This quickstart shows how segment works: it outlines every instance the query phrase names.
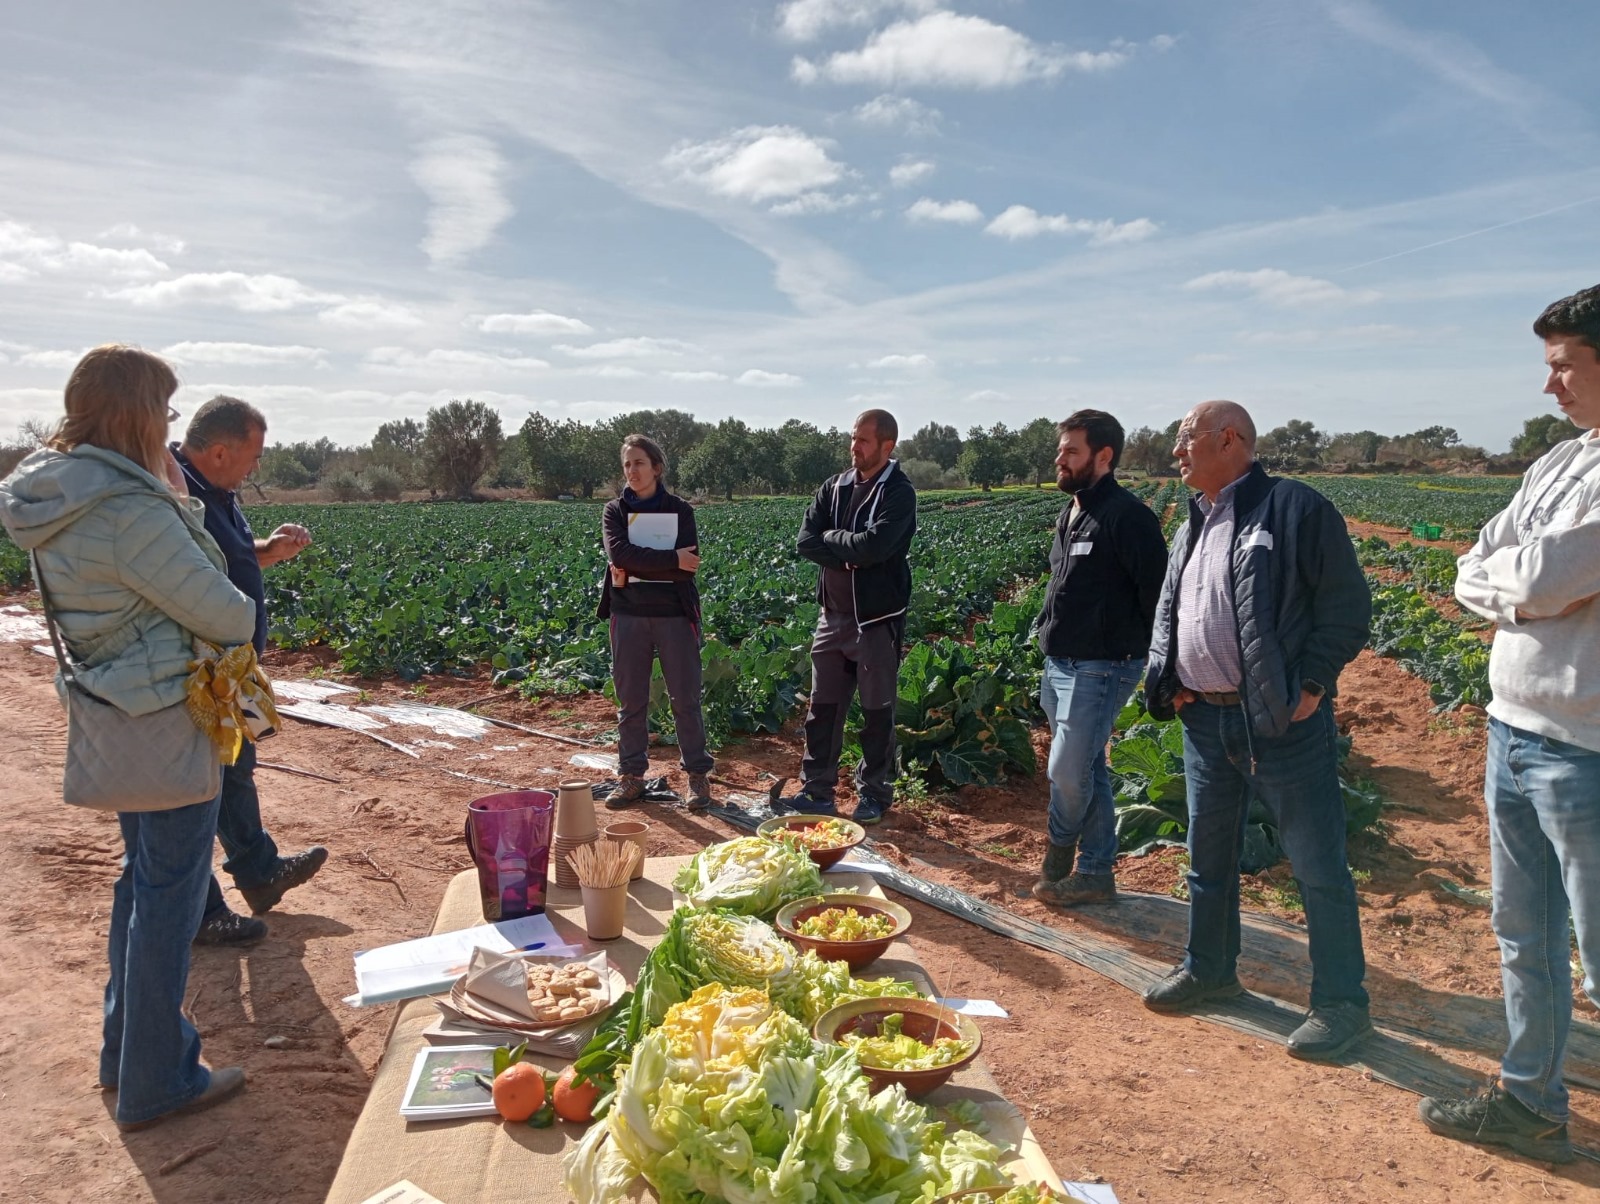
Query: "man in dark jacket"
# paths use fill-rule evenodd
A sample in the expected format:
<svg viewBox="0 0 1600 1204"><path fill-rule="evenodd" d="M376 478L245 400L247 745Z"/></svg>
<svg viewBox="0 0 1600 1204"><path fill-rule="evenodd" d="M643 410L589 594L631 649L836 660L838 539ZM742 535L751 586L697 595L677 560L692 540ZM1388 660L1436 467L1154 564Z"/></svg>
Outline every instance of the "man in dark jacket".
<svg viewBox="0 0 1600 1204"><path fill-rule="evenodd" d="M858 689L863 713L862 758L855 775L859 799L853 817L862 824L877 824L892 805L895 770L895 709L898 673L912 581L907 555L916 527L916 495L912 484L891 456L898 434L895 419L883 409L861 413L852 430L850 470L823 483L805 514L797 545L800 554L820 565L817 598L822 608L812 647L813 682L805 724L806 743L800 792L786 802L796 809L817 814L833 814L846 717L853 696Z"/></svg>
<svg viewBox="0 0 1600 1204"><path fill-rule="evenodd" d="M1371 1029L1356 893L1348 867L1332 705L1338 674L1366 643L1372 602L1342 518L1324 497L1301 483L1270 477L1254 460L1255 430L1249 415L1236 403L1215 400L1194 407L1180 425L1175 450L1184 482L1199 491L1175 540L1158 606L1147 680L1147 706L1152 716L1182 720L1189 814L1189 936L1185 961L1144 995L1147 1007L1172 1012L1242 992L1235 970L1240 946L1239 855L1252 794L1273 812L1304 903L1312 969L1309 1015L1287 1041L1290 1055L1315 1061L1337 1058Z"/></svg>
<svg viewBox="0 0 1600 1204"><path fill-rule="evenodd" d="M264 541L255 537L235 494L259 464L267 423L260 410L237 398L218 396L200 406L191 421L182 444L172 448L190 494L204 503L204 525L224 553L229 580L256 602L257 629L253 640L258 655L265 650L267 619L262 568L293 558L311 542L310 532L296 524L282 524ZM275 906L288 890L309 880L327 860L327 850L319 845L284 858L262 823L254 771L256 764L256 744L246 739L235 764L223 767L217 835L227 856L224 866L255 916ZM267 935L266 922L229 910L216 877L212 876L201 926L194 943L205 945L251 944Z"/></svg>
<svg viewBox="0 0 1600 1204"><path fill-rule="evenodd" d="M1167 559L1159 518L1113 477L1124 445L1124 429L1112 415L1096 410L1080 410L1059 424L1057 486L1073 498L1057 520L1050 558L1050 583L1038 621L1038 641L1045 658L1040 699L1053 731L1049 762L1049 844L1034 896L1049 905L1067 906L1115 899L1113 867L1117 851L1114 805L1105 751L1115 720L1142 677Z"/></svg>

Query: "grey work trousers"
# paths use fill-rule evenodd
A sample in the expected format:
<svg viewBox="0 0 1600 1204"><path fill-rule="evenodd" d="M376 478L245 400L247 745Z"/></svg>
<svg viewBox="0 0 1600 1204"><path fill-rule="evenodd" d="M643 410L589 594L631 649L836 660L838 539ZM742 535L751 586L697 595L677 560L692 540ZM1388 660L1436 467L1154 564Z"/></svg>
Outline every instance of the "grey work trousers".
<svg viewBox="0 0 1600 1204"><path fill-rule="evenodd" d="M619 773L629 776L644 776L648 769L648 721L653 663L659 658L672 709L683 770L691 774L710 774L715 764L707 749L701 701L702 677L699 634L696 625L686 616L650 617L613 613L610 622L613 685L619 705Z"/></svg>
<svg viewBox="0 0 1600 1204"><path fill-rule="evenodd" d="M805 722L805 752L802 762L802 788L807 795L820 801L834 798L847 716L852 699L859 689L863 715L862 758L854 776L859 796L889 806L892 802L896 760L895 712L903 619L884 620L858 629L853 617L824 609L819 619L811 654L814 679Z"/></svg>

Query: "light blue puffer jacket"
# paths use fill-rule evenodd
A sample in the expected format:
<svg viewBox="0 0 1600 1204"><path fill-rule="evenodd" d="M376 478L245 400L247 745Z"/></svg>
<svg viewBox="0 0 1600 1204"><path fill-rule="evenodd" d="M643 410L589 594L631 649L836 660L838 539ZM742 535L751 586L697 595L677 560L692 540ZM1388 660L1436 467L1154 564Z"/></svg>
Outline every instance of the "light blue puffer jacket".
<svg viewBox="0 0 1600 1204"><path fill-rule="evenodd" d="M79 681L93 694L135 716L152 713L182 700L194 635L221 646L250 642L254 633L254 602L230 583L224 572L224 557L203 525L203 505L195 499L175 499L160 480L118 453L83 444L68 454L45 448L31 454L0 484L0 521L20 547L35 554Z"/></svg>

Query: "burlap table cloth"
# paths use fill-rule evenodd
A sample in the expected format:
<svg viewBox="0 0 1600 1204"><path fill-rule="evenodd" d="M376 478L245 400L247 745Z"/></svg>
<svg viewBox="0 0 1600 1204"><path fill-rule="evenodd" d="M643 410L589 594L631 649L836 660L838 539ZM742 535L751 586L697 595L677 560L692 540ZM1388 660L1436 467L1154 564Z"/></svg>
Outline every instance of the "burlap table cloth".
<svg viewBox="0 0 1600 1204"><path fill-rule="evenodd" d="M370 1093L353 1129L327 1199L330 1204L358 1204L400 1179L408 1179L447 1204L564 1204L571 1199L561 1185L560 1157L582 1137L582 1130L560 1121L544 1130L484 1117L407 1124L397 1112L418 1050L427 1044L421 1032L439 1015L430 998L400 1003ZM649 950L660 940L675 903L670 882L688 857L650 858L644 878L631 883L624 937L600 945L585 938L580 892L551 886L547 913L564 940L592 951L603 948L632 984ZM1061 1183L1020 1112L1001 1096L981 1057L925 1100L935 1105L969 1097L982 1108L992 1140L1020 1151L1009 1169L1023 1178ZM432 931L437 934L483 923L475 869L456 875L447 888ZM915 961L908 943L902 940L865 972L871 976L892 975L932 989L927 975ZM829 887L883 895L868 874L828 873ZM552 1071L564 1068L556 1059L535 1058ZM655 1199L645 1186L642 1199Z"/></svg>

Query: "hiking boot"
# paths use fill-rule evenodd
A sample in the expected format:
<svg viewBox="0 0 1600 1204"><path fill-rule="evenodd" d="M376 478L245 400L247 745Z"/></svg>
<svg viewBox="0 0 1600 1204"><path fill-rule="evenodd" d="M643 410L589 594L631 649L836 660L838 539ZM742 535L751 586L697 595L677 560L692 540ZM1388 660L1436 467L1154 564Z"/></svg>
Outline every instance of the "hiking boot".
<svg viewBox="0 0 1600 1204"><path fill-rule="evenodd" d="M1496 1082L1483 1093L1463 1099L1424 1097L1418 1104L1418 1114L1430 1131L1451 1138L1480 1144L1505 1146L1530 1158L1553 1163L1565 1163L1573 1160L1574 1154L1566 1124L1549 1121L1530 1110Z"/></svg>
<svg viewBox="0 0 1600 1204"><path fill-rule="evenodd" d="M605 807L609 810L622 810L636 805L644 801L646 789L643 777L636 775L621 775L618 780L618 785L604 800Z"/></svg>
<svg viewBox="0 0 1600 1204"><path fill-rule="evenodd" d="M1073 871L1077 847L1076 842L1066 845L1048 844L1036 887L1058 882L1068 877Z"/></svg>
<svg viewBox="0 0 1600 1204"><path fill-rule="evenodd" d="M707 774L689 774L688 779L688 796L686 802L687 811L698 812L707 810L712 803L710 782Z"/></svg>
<svg viewBox="0 0 1600 1204"><path fill-rule="evenodd" d="M860 798L852 814L852 818L855 822L864 826L870 826L877 825L889 811L891 804L870 798Z"/></svg>
<svg viewBox="0 0 1600 1204"><path fill-rule="evenodd" d="M205 917L192 943L203 946L243 946L256 944L268 935L268 927L265 922L224 909L214 915Z"/></svg>
<svg viewBox="0 0 1600 1204"><path fill-rule="evenodd" d="M211 1078L207 1087L201 1094L185 1104L147 1120L125 1123L117 1121L120 1131L129 1132L147 1129L173 1116L205 1110L222 1102L238 1092L245 1086L246 1080L244 1070L238 1067L211 1069Z"/></svg>
<svg viewBox="0 0 1600 1204"><path fill-rule="evenodd" d="M1353 1003L1331 1003L1311 1008L1305 1020L1291 1034L1287 1042L1287 1053L1302 1060L1325 1061L1337 1059L1360 1039L1373 1030L1367 1007Z"/></svg>
<svg viewBox="0 0 1600 1204"><path fill-rule="evenodd" d="M240 893L250 907L253 914L259 915L268 911L279 902L287 891L308 881L315 876L328 858L328 850L322 846L313 846L304 852L284 858L279 858L275 867L264 882L250 886L238 886Z"/></svg>
<svg viewBox="0 0 1600 1204"><path fill-rule="evenodd" d="M1146 1007L1160 1012L1178 1012L1203 1002L1235 997L1243 993L1243 989L1236 977L1222 983L1210 985L1204 984L1184 966L1179 966L1144 993L1143 1000Z"/></svg>
<svg viewBox="0 0 1600 1204"><path fill-rule="evenodd" d="M1117 895L1114 876L1110 874L1085 874L1074 871L1064 878L1056 881L1040 881L1034 885L1032 893L1035 898L1049 905L1061 907L1069 907L1084 904L1114 902Z"/></svg>

